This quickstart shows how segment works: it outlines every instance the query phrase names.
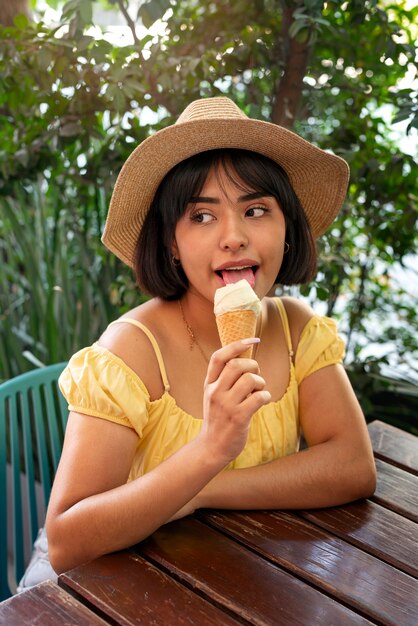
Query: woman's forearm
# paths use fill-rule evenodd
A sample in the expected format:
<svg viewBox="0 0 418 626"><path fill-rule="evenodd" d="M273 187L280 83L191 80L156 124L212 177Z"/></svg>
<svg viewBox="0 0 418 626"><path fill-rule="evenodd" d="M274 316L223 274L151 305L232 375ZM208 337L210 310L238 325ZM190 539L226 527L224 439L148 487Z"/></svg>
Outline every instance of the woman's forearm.
<svg viewBox="0 0 418 626"><path fill-rule="evenodd" d="M78 502L63 512L48 510L47 527L50 559L53 567L57 572L61 572L106 553L125 548L142 540L163 524L180 508L191 499L225 466L213 455L208 452L199 440L194 440L165 461L151 472L137 479L105 492L90 496Z"/></svg>
<svg viewBox="0 0 418 626"><path fill-rule="evenodd" d="M298 453L281 458L266 464L250 468L224 471L217 475L198 495L195 500L196 508L259 509L287 509L310 508L333 506L371 495L374 491L376 478L374 462L367 450L346 450L343 442L339 443L331 440L311 447Z"/></svg>

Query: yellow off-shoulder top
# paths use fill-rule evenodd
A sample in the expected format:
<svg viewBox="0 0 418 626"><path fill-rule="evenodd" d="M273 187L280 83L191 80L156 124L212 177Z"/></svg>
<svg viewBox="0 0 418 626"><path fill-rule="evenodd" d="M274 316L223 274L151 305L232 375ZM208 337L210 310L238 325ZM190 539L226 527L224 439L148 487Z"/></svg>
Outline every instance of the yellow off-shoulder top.
<svg viewBox="0 0 418 626"><path fill-rule="evenodd" d="M159 399L151 401L147 389L141 379L122 360L107 349L96 343L77 352L59 378L60 389L69 403L69 410L102 418L134 429L139 437L129 479L133 479L148 472L197 436L202 426L202 420L193 417L179 407L170 392L170 387L160 349L155 338L147 327L133 319L123 318L112 323L131 323L138 327L147 335L153 346L157 358L165 391ZM342 362L345 351L344 342L337 333L336 323L329 318L316 315L311 318L302 331L293 362L293 351L288 321L284 306L279 298L275 298L282 322L288 347L290 370L289 384L282 398L259 409L252 418L246 446L236 459L229 465L228 469L243 468L262 464L297 451L299 447L300 428L298 410L298 387L305 378L320 368Z"/></svg>

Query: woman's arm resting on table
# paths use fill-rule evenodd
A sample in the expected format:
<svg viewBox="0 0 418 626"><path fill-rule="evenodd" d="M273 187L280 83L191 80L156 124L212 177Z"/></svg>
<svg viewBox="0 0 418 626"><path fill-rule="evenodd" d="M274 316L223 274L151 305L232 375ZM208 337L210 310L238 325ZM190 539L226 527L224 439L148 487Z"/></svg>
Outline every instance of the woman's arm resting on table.
<svg viewBox="0 0 418 626"><path fill-rule="evenodd" d="M343 367L339 365L332 365L319 370L303 381L300 387L300 410L301 422L308 449L276 460L261 466L223 472L214 478L183 511L179 511L176 518L197 508L265 509L308 508L333 506L371 495L375 491L376 475L372 449L363 415Z"/></svg>
<svg viewBox="0 0 418 626"><path fill-rule="evenodd" d="M163 523L188 499L192 498L222 467L216 457L211 457L206 446L197 440L184 447L150 473L127 483L128 476L138 439L136 433L132 429L90 416L72 413L69 418L64 449L51 496L46 523L50 561L54 569L59 573L104 554L133 545L150 534Z"/></svg>
<svg viewBox="0 0 418 626"><path fill-rule="evenodd" d="M139 437L132 429L103 419L72 412L69 416L63 450L51 495L46 522L51 564L58 573L104 554L130 546L145 538L169 519L190 500L243 449L247 438L251 415L270 399L270 394L264 391L265 382L258 374L258 367L255 361L235 358L243 351L243 342L236 342L218 351L211 359L207 383L207 413L199 435L147 474L127 482Z"/></svg>

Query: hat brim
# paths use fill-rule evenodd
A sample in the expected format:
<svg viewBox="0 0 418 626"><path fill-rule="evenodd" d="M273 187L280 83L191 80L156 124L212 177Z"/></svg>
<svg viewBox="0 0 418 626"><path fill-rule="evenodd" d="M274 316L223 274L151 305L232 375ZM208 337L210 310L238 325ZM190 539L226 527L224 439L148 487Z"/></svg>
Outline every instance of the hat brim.
<svg viewBox="0 0 418 626"><path fill-rule="evenodd" d="M147 138L133 151L123 166L117 179L112 196L105 228L102 239L107 248L129 266L133 266L136 242L144 220L159 184L167 173L178 163L198 153L213 149L232 148L249 150L265 155L280 165L287 173L305 212L314 238L322 235L335 218L345 198L349 176L348 164L341 158L316 147L291 131L271 123L247 118L237 119L200 119L172 125Z"/></svg>

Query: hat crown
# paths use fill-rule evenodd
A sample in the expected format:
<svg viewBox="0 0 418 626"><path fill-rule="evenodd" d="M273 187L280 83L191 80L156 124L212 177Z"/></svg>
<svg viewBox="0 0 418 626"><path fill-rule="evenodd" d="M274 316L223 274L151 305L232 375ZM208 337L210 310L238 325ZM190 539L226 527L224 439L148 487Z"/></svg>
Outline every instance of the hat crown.
<svg viewBox="0 0 418 626"><path fill-rule="evenodd" d="M215 97L211 98L198 99L189 104L177 120L176 124L198 120L221 119L248 119L247 117L238 107L233 101L226 97Z"/></svg>

